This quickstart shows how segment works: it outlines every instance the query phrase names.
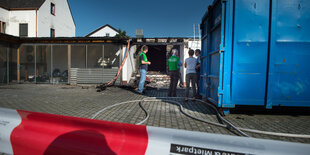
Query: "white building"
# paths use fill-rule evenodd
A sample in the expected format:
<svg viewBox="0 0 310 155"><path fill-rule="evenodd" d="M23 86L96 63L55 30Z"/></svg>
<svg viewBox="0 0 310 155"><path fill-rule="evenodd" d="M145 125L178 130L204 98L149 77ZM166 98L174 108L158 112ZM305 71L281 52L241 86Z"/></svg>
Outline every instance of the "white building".
<svg viewBox="0 0 310 155"><path fill-rule="evenodd" d="M70 8L69 4L67 0L0 0L0 13L1 33L17 36L24 37L75 37L75 24Z"/></svg>
<svg viewBox="0 0 310 155"><path fill-rule="evenodd" d="M117 33L118 35L118 31L113 27L108 24L105 25L99 28L87 35L84 37L114 37Z"/></svg>

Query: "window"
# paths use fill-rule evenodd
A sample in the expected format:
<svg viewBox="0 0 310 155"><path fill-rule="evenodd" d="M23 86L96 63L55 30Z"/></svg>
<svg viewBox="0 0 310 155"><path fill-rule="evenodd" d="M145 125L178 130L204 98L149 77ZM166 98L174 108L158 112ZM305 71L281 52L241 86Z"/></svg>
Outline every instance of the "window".
<svg viewBox="0 0 310 155"><path fill-rule="evenodd" d="M28 24L26 23L22 23L21 25L20 23L19 31L20 37L27 37L28 35Z"/></svg>
<svg viewBox="0 0 310 155"><path fill-rule="evenodd" d="M55 37L55 29L51 28L50 31L50 37Z"/></svg>
<svg viewBox="0 0 310 155"><path fill-rule="evenodd" d="M51 14L54 15L55 15L55 4L53 3L51 3Z"/></svg>
<svg viewBox="0 0 310 155"><path fill-rule="evenodd" d="M110 35L110 33L106 33L106 37L109 37Z"/></svg>
<svg viewBox="0 0 310 155"><path fill-rule="evenodd" d="M5 33L6 27L6 23L5 22L1 22L0 20L0 28L1 26L0 31L1 33Z"/></svg>

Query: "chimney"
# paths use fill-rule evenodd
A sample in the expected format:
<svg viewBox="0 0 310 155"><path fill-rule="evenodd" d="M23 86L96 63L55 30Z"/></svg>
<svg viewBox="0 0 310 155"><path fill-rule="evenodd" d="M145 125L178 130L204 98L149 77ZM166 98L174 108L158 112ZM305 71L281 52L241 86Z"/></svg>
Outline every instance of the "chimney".
<svg viewBox="0 0 310 155"><path fill-rule="evenodd" d="M144 38L143 29L136 29L136 38Z"/></svg>

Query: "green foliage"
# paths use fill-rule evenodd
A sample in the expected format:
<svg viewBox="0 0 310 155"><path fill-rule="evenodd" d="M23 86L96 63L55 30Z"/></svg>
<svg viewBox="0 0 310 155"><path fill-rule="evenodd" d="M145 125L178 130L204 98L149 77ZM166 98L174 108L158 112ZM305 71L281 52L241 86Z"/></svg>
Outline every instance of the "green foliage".
<svg viewBox="0 0 310 155"><path fill-rule="evenodd" d="M126 32L127 31L124 31L119 28L117 32L119 33L117 34L116 35L115 37L127 37Z"/></svg>

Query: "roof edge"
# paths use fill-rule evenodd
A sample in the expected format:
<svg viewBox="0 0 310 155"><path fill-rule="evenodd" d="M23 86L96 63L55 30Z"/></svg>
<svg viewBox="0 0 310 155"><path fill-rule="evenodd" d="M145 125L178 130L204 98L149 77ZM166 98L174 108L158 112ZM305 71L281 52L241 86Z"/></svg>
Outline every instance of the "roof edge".
<svg viewBox="0 0 310 155"><path fill-rule="evenodd" d="M0 7L9 11L11 9L2 5L0 5Z"/></svg>
<svg viewBox="0 0 310 155"><path fill-rule="evenodd" d="M85 37L89 37L93 34L97 32L103 28L107 26L116 31L117 33L118 30L111 26L112 25L107 24L103 26L102 26L94 31L85 36Z"/></svg>
<svg viewBox="0 0 310 155"><path fill-rule="evenodd" d="M45 0L38 6L30 7L21 8L17 8L6 6L0 5L0 7L5 9L9 11L15 11L30 10L36 10L40 9L42 5L47 1Z"/></svg>
<svg viewBox="0 0 310 155"><path fill-rule="evenodd" d="M70 4L69 4L68 0L67 1L67 2L71 16L72 16L73 22L76 28L76 24L71 10Z"/></svg>

